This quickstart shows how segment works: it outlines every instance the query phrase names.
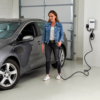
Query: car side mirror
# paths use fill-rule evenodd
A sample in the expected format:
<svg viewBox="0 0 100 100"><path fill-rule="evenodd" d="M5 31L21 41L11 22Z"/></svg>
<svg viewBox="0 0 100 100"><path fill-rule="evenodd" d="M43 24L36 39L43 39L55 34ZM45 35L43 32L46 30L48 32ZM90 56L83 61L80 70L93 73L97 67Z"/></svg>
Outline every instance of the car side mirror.
<svg viewBox="0 0 100 100"><path fill-rule="evenodd" d="M30 36L24 36L22 39L23 42L28 42L34 40L33 36L29 35Z"/></svg>

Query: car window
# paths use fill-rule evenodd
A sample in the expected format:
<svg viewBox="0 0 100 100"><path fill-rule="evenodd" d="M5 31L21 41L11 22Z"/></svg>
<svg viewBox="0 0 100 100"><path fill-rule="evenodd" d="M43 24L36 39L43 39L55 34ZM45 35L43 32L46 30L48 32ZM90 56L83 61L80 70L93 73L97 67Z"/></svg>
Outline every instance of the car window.
<svg viewBox="0 0 100 100"><path fill-rule="evenodd" d="M40 30L41 36L43 33L45 22L37 22L37 24Z"/></svg>
<svg viewBox="0 0 100 100"><path fill-rule="evenodd" d="M0 39L5 39L11 37L20 25L20 23L18 22L0 22Z"/></svg>
<svg viewBox="0 0 100 100"><path fill-rule="evenodd" d="M35 28L33 24L30 24L26 25L19 35L17 39L17 41L21 41L24 36L32 35L34 38L36 35Z"/></svg>

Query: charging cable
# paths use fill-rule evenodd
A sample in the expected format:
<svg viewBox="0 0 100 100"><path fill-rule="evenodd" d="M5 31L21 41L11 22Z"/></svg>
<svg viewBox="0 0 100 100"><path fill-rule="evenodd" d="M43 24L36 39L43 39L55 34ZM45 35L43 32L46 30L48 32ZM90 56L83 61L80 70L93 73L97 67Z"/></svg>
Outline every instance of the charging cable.
<svg viewBox="0 0 100 100"><path fill-rule="evenodd" d="M91 66L87 63L87 61L86 61L86 57L89 53L93 51L93 47L92 47L91 40L94 40L95 36L93 32L94 31L94 29L91 29L89 30L88 28L89 28L89 25L87 23L86 28L87 28L87 31L91 32L90 36L89 36L89 42L91 47L91 51L87 52L84 56L84 60L88 67L89 67L89 69L85 69L84 72L81 71L78 71L74 73L70 76L66 78L63 78L61 74L59 74L60 76L63 80L66 80L72 77L74 75L78 73L81 73L84 74L85 76L89 76L89 72L91 70ZM92 31L92 32L91 32ZM61 48L60 49L61 49Z"/></svg>

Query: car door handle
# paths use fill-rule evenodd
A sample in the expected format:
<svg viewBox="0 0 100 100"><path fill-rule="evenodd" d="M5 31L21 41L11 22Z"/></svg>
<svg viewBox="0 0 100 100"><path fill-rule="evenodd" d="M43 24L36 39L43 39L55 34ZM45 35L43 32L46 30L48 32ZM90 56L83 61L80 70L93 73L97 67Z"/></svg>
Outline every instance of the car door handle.
<svg viewBox="0 0 100 100"><path fill-rule="evenodd" d="M41 44L39 40L38 42L39 46Z"/></svg>

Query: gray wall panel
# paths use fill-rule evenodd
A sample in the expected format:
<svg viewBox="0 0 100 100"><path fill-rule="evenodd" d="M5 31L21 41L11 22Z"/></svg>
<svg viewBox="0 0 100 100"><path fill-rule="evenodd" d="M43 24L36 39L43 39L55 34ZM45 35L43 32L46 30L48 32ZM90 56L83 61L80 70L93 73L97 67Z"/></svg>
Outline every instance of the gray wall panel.
<svg viewBox="0 0 100 100"><path fill-rule="evenodd" d="M44 8L42 7L34 7L36 8L32 7L25 7L24 9L24 6L21 10L22 14L21 12L21 16L24 16L24 18L38 18L43 19L44 17L44 13L43 15L44 11Z"/></svg>
<svg viewBox="0 0 100 100"><path fill-rule="evenodd" d="M21 0L21 6L25 6L36 5L43 5L44 4L44 0Z"/></svg>
<svg viewBox="0 0 100 100"><path fill-rule="evenodd" d="M73 0L46 0L46 4L71 4Z"/></svg>
<svg viewBox="0 0 100 100"><path fill-rule="evenodd" d="M46 7L45 14L46 17L45 17L47 21L48 17L48 12L51 10L55 10L57 13L60 21L63 22L71 22L71 6L54 6L50 7Z"/></svg>

